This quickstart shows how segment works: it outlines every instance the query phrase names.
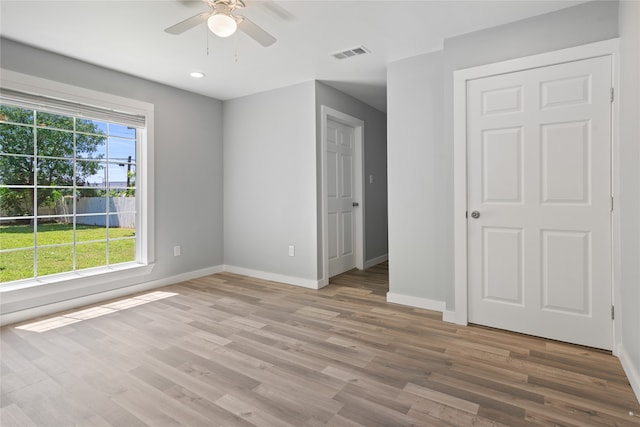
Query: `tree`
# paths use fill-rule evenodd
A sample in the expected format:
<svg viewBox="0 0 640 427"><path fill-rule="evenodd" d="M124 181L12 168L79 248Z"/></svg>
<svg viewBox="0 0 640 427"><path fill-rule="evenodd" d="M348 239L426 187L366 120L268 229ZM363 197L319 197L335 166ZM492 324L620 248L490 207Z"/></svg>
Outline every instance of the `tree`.
<svg viewBox="0 0 640 427"><path fill-rule="evenodd" d="M99 148L106 145L105 133L91 120L75 119L75 133L74 129L74 118L39 112L0 105L0 179L0 184L11 186L23 185L32 187L25 189L4 187L0 189L0 206L6 215L12 216L33 215L34 186L37 182L37 207L52 206L63 194L65 190L55 187L72 186L74 182L74 155L89 160L75 162L75 179L77 185L84 185L86 179L103 168L98 160L103 159L103 154L96 154ZM37 128L33 127L35 116ZM74 134L75 136L75 154L74 151Z"/></svg>

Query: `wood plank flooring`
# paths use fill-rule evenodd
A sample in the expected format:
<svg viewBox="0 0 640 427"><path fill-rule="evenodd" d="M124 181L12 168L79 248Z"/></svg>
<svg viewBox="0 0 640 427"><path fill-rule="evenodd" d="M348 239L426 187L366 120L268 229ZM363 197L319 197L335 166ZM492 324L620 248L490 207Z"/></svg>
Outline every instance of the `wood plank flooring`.
<svg viewBox="0 0 640 427"><path fill-rule="evenodd" d="M0 425L5 426L306 426L639 426L640 407L616 358L605 352L476 326L463 327L441 322L440 313L385 303L387 264L364 271L352 271L335 278L327 288L315 291L225 273L197 279L115 301L3 328L0 333Z"/></svg>

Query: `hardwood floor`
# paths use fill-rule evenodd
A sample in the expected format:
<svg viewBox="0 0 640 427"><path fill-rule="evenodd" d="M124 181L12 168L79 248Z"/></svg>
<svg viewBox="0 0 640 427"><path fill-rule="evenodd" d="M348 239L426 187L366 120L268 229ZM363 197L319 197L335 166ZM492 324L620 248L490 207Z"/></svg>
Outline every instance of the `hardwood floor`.
<svg viewBox="0 0 640 427"><path fill-rule="evenodd" d="M639 406L617 359L605 352L476 326L463 327L441 322L439 313L385 303L387 273L385 264L363 272L353 271L335 278L330 285L318 292L225 273L193 280L136 296L1 329L0 425L11 426L323 426L528 426L640 426Z"/></svg>

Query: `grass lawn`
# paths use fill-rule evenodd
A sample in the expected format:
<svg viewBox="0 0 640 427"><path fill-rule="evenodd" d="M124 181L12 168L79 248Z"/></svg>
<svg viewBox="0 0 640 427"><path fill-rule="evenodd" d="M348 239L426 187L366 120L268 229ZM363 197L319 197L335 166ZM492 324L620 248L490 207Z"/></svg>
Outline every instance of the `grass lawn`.
<svg viewBox="0 0 640 427"><path fill-rule="evenodd" d="M34 277L34 227L29 225L0 226L0 250L18 249L13 251L0 253L0 282L5 282ZM38 226L37 235L38 248L36 253L39 276L72 271L74 255L73 250L74 234L72 224L43 224ZM107 231L105 227L85 225L76 225L76 270L106 265L107 261ZM135 260L135 230L126 228L109 228L109 264L121 263ZM45 246L47 245L65 245L63 246Z"/></svg>

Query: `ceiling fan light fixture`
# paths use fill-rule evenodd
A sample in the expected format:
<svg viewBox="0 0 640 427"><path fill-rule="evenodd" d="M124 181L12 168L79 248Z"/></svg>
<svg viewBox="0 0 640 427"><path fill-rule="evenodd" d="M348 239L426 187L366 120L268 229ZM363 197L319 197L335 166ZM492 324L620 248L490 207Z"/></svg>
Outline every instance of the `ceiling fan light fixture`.
<svg viewBox="0 0 640 427"><path fill-rule="evenodd" d="M235 19L231 16L223 13L217 13L208 18L207 23L210 30L216 35L223 38L228 37L235 33L237 29L237 23Z"/></svg>

